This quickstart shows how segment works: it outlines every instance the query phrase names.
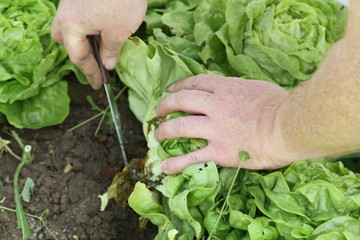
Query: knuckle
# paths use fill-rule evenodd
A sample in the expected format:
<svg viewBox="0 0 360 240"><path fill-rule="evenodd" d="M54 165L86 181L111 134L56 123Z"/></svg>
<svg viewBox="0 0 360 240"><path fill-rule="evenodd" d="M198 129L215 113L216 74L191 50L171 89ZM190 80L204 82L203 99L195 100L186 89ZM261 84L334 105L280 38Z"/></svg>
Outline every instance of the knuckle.
<svg viewBox="0 0 360 240"><path fill-rule="evenodd" d="M71 62L72 62L77 66L82 69L83 69L83 67L86 61L86 57L82 57L77 54L74 53L70 54L69 52L69 58Z"/></svg>
<svg viewBox="0 0 360 240"><path fill-rule="evenodd" d="M189 165L194 165L199 163L198 157L197 157L195 153L191 152L193 153L189 153L187 157L187 161Z"/></svg>
<svg viewBox="0 0 360 240"><path fill-rule="evenodd" d="M212 75L206 74L200 74L190 78L191 79L190 83L191 87L195 88L195 89L199 87L203 81L212 77Z"/></svg>
<svg viewBox="0 0 360 240"><path fill-rule="evenodd" d="M88 60L90 56L90 53L86 54L85 56L79 52L75 51L69 51L69 59L76 65L80 68L81 68L85 65Z"/></svg>
<svg viewBox="0 0 360 240"><path fill-rule="evenodd" d="M118 28L115 26L108 28L101 34L102 36L102 40L108 48L113 48L118 49L119 46L124 42L125 42L128 37L132 33L125 34L124 29L122 28Z"/></svg>
<svg viewBox="0 0 360 240"><path fill-rule="evenodd" d="M219 78L219 75L213 74L201 74L202 78L206 78L211 80L215 80Z"/></svg>
<svg viewBox="0 0 360 240"><path fill-rule="evenodd" d="M70 61L72 62L79 67L80 63L79 59L77 55L73 53L68 50L68 53Z"/></svg>
<svg viewBox="0 0 360 240"><path fill-rule="evenodd" d="M121 34L112 34L111 37L110 37L105 40L102 41L104 41L103 44L105 44L106 48L104 48L105 51L110 52L114 50L115 49L117 49L117 46L121 45L124 41L124 37L121 36ZM116 48L115 47L116 45Z"/></svg>
<svg viewBox="0 0 360 240"><path fill-rule="evenodd" d="M197 77L192 78L190 84L193 89L197 89L199 86L203 77L204 77L204 74L200 74L202 75L198 75Z"/></svg>
<svg viewBox="0 0 360 240"><path fill-rule="evenodd" d="M174 119L174 130L177 136L181 136L184 135L186 126L185 118L183 117L179 117L181 118Z"/></svg>
<svg viewBox="0 0 360 240"><path fill-rule="evenodd" d="M186 90L182 90L178 92L175 99L177 105L179 106L183 106L188 98Z"/></svg>
<svg viewBox="0 0 360 240"><path fill-rule="evenodd" d="M206 77L211 77L212 75L207 74L203 73L198 75L197 74L198 79L202 79Z"/></svg>
<svg viewBox="0 0 360 240"><path fill-rule="evenodd" d="M113 43L117 46L118 46L124 42L125 42L128 37L133 33L129 31L129 33L127 34L115 34L113 41Z"/></svg>
<svg viewBox="0 0 360 240"><path fill-rule="evenodd" d="M58 22L61 24L71 23L71 13L67 10L62 9L62 10L58 12L57 17L56 17Z"/></svg>
<svg viewBox="0 0 360 240"><path fill-rule="evenodd" d="M226 85L227 86L231 89L238 87L240 84L241 86L241 81L238 81L240 80L235 78L229 77L225 80L227 80Z"/></svg>

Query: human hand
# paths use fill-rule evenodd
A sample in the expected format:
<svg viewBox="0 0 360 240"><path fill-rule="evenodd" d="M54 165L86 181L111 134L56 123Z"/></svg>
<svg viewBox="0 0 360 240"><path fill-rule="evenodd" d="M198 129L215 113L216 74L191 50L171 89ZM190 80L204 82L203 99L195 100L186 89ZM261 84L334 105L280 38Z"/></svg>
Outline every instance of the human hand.
<svg viewBox="0 0 360 240"><path fill-rule="evenodd" d="M177 111L181 111L196 115L175 118L161 123L155 134L157 140L171 139L180 137L201 138L208 140L208 145L193 152L181 156L170 158L161 165L164 173L173 174L181 172L185 167L189 165L213 161L218 165L230 167L238 167L240 159L237 154L243 150L250 154L251 160L244 163L242 167L250 169L270 169L277 168L290 164L281 157L281 147L277 146L279 139L273 139L274 125L277 111L281 104L288 97L288 92L282 88L270 82L249 80L232 77L225 77L214 75L199 75L175 82L168 90L173 93L164 98L158 106L157 113L158 117L164 117L168 114Z"/></svg>
<svg viewBox="0 0 360 240"><path fill-rule="evenodd" d="M70 60L86 75L93 88L97 89L101 87L102 83L100 71L96 61L91 52L91 48L87 39L88 35L101 35L100 51L100 55L105 67L110 70L114 68L118 60L122 43L125 42L130 35L135 32L142 22L147 8L147 0L86 0L61 0L59 4L57 12L52 24L52 38L57 42L64 45L69 55Z"/></svg>

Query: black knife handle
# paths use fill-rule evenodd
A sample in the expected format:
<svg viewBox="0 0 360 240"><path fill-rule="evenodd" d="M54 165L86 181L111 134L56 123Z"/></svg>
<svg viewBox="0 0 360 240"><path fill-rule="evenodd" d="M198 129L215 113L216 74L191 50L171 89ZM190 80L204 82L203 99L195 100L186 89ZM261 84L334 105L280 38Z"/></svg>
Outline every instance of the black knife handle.
<svg viewBox="0 0 360 240"><path fill-rule="evenodd" d="M97 62L100 69L101 74L103 82L105 84L109 82L109 73L105 68L101 60L100 55L99 49L100 40L101 40L99 35L91 35L90 37L89 35L89 40L92 47L94 56Z"/></svg>

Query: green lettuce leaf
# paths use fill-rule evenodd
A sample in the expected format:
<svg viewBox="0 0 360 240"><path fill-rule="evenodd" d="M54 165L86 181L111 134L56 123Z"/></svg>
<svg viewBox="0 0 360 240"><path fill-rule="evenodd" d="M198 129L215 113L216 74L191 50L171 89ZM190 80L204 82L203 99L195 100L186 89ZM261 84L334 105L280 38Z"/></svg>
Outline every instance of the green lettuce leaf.
<svg viewBox="0 0 360 240"><path fill-rule="evenodd" d="M156 179L161 173L160 166L162 161L168 157L186 153L206 145L206 141L199 139L187 139L183 138L174 140L164 141L161 145L155 140L154 132L157 125L156 107L162 98L168 94L166 90L168 86L178 80L198 74L208 72L205 68L195 61L191 59L178 54L175 52L164 47L155 41L148 45L138 38L132 38L123 45L120 62L116 67L116 71L123 83L130 88L128 93L130 108L143 125L143 131L148 143L149 150L148 157L145 168L145 174L150 178ZM178 113L167 118L183 115Z"/></svg>
<svg viewBox="0 0 360 240"><path fill-rule="evenodd" d="M167 4L151 8L145 19L147 26L147 38L149 42L154 39L165 46L193 59L205 65L208 69L219 71L228 76L238 76L251 79L264 80L276 83L287 88L292 88L302 81L309 79L316 69L332 44L337 40L341 38L345 30L348 9L335 0L231 0L173 1L169 0Z"/></svg>
<svg viewBox="0 0 360 240"><path fill-rule="evenodd" d="M260 79L261 74L265 74L274 81L283 86L289 87L294 86L300 81L309 79L312 74L325 55L330 46L340 37L338 29L334 32L334 25L338 20L343 22L343 16L347 12L342 10L343 6L336 1L316 1L318 0L300 1L287 0L279 1L274 0L270 1L261 0L251 1L242 1L244 4L238 4L239 1L233 0L229 0L228 2L226 15L227 25L224 26L225 30L218 32L222 40L227 47L227 53L231 66L241 73L250 78ZM245 66L236 61L238 56L247 55L258 65L261 72L254 74ZM341 31L343 34L345 25L343 25Z"/></svg>
<svg viewBox="0 0 360 240"><path fill-rule="evenodd" d="M31 98L25 100L17 101L11 104L0 103L0 110L7 118L8 122L18 128L40 128L45 126L58 124L65 119L69 112L69 107L70 99L67 93L67 81L59 81L44 89L40 89L39 94Z"/></svg>
<svg viewBox="0 0 360 240"><path fill-rule="evenodd" d="M63 46L56 44L51 38L51 23L56 11L55 6L51 1L45 0L15 0L13 1L3 1L0 5L0 106L0 113L4 114L9 122L19 128L38 128L61 123L67 115L69 111L69 101L67 96L67 87L63 84L58 84L70 71L74 71L79 80L83 83L87 81L85 77L67 58L67 54ZM44 96L51 92L59 92L52 96L46 96L47 105L42 108L36 105L40 99L44 100ZM30 109L25 109L30 106Z"/></svg>

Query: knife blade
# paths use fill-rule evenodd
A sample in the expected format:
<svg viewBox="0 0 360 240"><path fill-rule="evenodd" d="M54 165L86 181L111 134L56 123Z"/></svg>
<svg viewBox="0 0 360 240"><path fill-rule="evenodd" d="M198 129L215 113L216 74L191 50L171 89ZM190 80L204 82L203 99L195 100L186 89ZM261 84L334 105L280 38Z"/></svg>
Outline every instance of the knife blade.
<svg viewBox="0 0 360 240"><path fill-rule="evenodd" d="M107 70L105 68L101 60L99 50L100 36L96 35L91 35L93 36L89 36L89 38L93 51L94 56L97 62L100 69L104 87L108 101L113 121L120 147L121 152L125 165L128 165L128 162L124 144L124 138L122 133L121 120L119 112L116 104L116 100L111 87L109 79L109 74Z"/></svg>

